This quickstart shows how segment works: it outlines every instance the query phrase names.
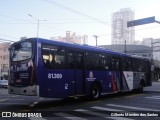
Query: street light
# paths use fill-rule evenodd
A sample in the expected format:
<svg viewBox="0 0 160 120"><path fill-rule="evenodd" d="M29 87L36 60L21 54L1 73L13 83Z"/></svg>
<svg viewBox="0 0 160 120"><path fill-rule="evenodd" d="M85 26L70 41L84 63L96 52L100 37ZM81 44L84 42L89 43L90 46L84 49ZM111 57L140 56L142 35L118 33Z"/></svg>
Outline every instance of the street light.
<svg viewBox="0 0 160 120"><path fill-rule="evenodd" d="M93 35L94 38L95 36L96 42L96 47L97 45L97 40L98 36L97 35Z"/></svg>
<svg viewBox="0 0 160 120"><path fill-rule="evenodd" d="M48 21L46 20L40 20L40 19L35 17L30 14L27 15L35 19L36 21L37 19L37 39L39 35L39 22L42 21Z"/></svg>

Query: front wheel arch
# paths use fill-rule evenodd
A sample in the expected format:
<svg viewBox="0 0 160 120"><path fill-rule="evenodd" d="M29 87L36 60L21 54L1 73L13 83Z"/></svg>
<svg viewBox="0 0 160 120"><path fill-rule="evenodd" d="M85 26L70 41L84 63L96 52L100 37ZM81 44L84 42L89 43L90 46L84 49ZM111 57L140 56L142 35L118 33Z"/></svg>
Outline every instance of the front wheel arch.
<svg viewBox="0 0 160 120"><path fill-rule="evenodd" d="M101 91L101 85L97 83L93 83L91 86L90 91L90 98L95 100L99 98L100 98L101 94L102 89Z"/></svg>

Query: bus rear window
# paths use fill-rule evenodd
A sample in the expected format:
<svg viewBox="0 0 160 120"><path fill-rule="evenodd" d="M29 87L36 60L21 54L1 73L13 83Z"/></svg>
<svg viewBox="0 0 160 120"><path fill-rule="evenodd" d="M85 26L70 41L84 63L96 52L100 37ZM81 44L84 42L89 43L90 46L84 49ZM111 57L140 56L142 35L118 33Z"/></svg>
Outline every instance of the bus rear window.
<svg viewBox="0 0 160 120"><path fill-rule="evenodd" d="M32 43L28 41L24 41L26 42L22 42L11 46L10 51L10 55L11 61L20 61L25 60L31 58L32 54Z"/></svg>

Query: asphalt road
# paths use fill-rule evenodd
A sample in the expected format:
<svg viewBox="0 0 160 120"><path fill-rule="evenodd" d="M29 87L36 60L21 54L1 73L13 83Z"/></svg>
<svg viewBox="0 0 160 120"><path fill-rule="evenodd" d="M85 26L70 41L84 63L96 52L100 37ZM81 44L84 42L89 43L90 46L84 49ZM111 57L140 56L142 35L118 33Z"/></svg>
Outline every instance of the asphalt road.
<svg viewBox="0 0 160 120"><path fill-rule="evenodd" d="M105 119L114 120L148 120L152 119L152 120L156 119L159 120L160 118L160 82L154 82L152 86L150 87L145 88L143 93L137 93L129 92L116 94L112 95L108 95L102 96L102 98L96 101L93 101L85 99L76 99L78 100L70 99L46 99L31 96L27 96L13 95L8 94L7 89L4 89L0 88L0 114L4 116L4 117L0 117L0 120L22 120L20 119L27 120L53 120L53 118L56 120L101 120ZM9 114L11 113L12 118L7 117L5 117L11 115ZM23 118L20 117L23 116ZM37 116L38 118L35 117Z"/></svg>

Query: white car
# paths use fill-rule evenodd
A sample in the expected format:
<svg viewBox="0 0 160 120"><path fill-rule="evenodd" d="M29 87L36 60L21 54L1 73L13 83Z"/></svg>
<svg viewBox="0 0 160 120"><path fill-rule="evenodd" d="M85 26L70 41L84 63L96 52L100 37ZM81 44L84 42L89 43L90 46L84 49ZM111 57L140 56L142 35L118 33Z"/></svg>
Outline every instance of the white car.
<svg viewBox="0 0 160 120"><path fill-rule="evenodd" d="M0 80L0 87L5 88L7 89L8 87L8 80Z"/></svg>

